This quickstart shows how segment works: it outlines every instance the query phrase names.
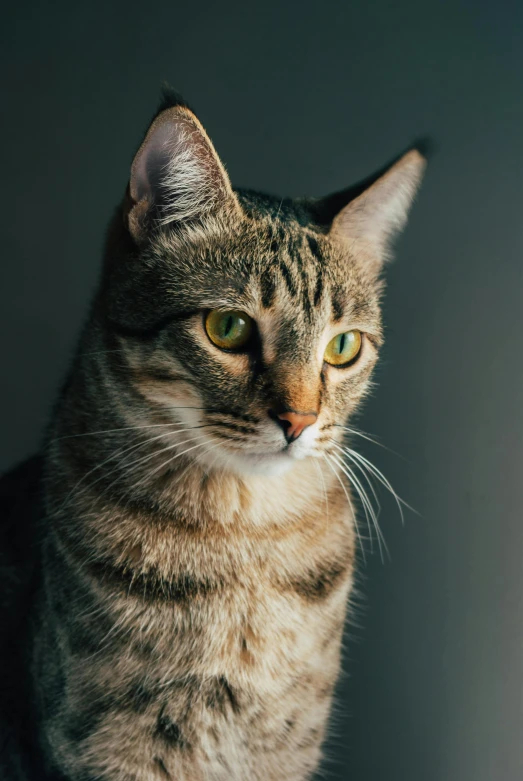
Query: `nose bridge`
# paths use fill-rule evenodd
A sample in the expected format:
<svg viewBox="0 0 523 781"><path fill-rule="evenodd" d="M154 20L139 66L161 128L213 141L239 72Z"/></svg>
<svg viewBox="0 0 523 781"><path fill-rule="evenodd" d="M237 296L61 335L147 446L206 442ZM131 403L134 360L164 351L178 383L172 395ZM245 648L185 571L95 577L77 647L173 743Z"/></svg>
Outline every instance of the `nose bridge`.
<svg viewBox="0 0 523 781"><path fill-rule="evenodd" d="M321 389L321 380L318 372L310 365L291 364L280 370L273 379L273 385L274 401L283 413L296 413L300 415L315 415L319 413Z"/></svg>

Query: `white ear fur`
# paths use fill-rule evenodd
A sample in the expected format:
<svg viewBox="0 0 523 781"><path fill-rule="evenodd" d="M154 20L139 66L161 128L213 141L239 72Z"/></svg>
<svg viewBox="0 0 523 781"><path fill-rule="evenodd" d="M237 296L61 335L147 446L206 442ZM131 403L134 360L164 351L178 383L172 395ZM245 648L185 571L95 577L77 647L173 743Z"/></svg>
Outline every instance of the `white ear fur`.
<svg viewBox="0 0 523 781"><path fill-rule="evenodd" d="M396 235L404 228L410 208L426 167L426 159L415 149L408 152L365 191L345 206L334 218L331 228L330 234L347 240L362 239L384 261L390 250L390 244Z"/></svg>
<svg viewBox="0 0 523 781"><path fill-rule="evenodd" d="M142 235L145 215L154 207L156 220L161 224L200 218L217 209L226 199L235 200L229 178L211 142L201 124L190 110L182 105L164 110L153 122L132 164L129 191L134 204L129 214L129 224L131 232L137 238Z"/></svg>

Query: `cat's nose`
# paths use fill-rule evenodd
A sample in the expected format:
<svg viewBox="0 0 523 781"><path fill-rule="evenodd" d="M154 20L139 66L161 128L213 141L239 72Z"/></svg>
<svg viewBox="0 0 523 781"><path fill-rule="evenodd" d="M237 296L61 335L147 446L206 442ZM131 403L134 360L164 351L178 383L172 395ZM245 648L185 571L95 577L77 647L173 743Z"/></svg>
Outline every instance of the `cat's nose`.
<svg viewBox="0 0 523 781"><path fill-rule="evenodd" d="M304 413L289 411L290 412L275 413L271 411L269 414L280 426L288 443L295 441L299 437L303 430L317 421L317 413Z"/></svg>

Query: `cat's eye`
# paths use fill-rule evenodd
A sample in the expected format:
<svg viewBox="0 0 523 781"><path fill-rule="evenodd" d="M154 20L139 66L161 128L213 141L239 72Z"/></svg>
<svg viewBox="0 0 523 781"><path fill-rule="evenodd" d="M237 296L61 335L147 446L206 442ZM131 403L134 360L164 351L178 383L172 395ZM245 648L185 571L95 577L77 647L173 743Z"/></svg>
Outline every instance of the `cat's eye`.
<svg viewBox="0 0 523 781"><path fill-rule="evenodd" d="M224 311L216 310L211 310L207 315L205 319L205 328L208 336L215 345L221 349L235 351L240 350L248 344L253 332L253 321L246 313L235 310Z"/></svg>
<svg viewBox="0 0 523 781"><path fill-rule="evenodd" d="M360 331L356 330L353 330L336 335L328 344L324 354L324 358L325 362L331 365L340 367L353 361L358 355L361 349L362 341L362 336Z"/></svg>

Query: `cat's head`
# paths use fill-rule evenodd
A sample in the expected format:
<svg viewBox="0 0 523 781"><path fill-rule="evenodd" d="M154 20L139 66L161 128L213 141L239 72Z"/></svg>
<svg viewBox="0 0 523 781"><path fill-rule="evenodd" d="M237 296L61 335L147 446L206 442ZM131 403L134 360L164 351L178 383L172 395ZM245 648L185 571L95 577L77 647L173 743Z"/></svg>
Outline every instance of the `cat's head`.
<svg viewBox="0 0 523 781"><path fill-rule="evenodd" d="M133 423L143 425L169 420L179 423L180 447L209 469L218 468L240 472L279 473L303 458L319 456L341 437L346 421L368 391L382 338L380 318L381 271L394 236L402 229L425 166L423 155L413 149L369 185L322 199L283 199L232 189L229 178L201 124L183 102L174 99L157 113L134 160L124 210L126 241L109 247L102 300L108 329L126 358L126 379L134 389Z"/></svg>

